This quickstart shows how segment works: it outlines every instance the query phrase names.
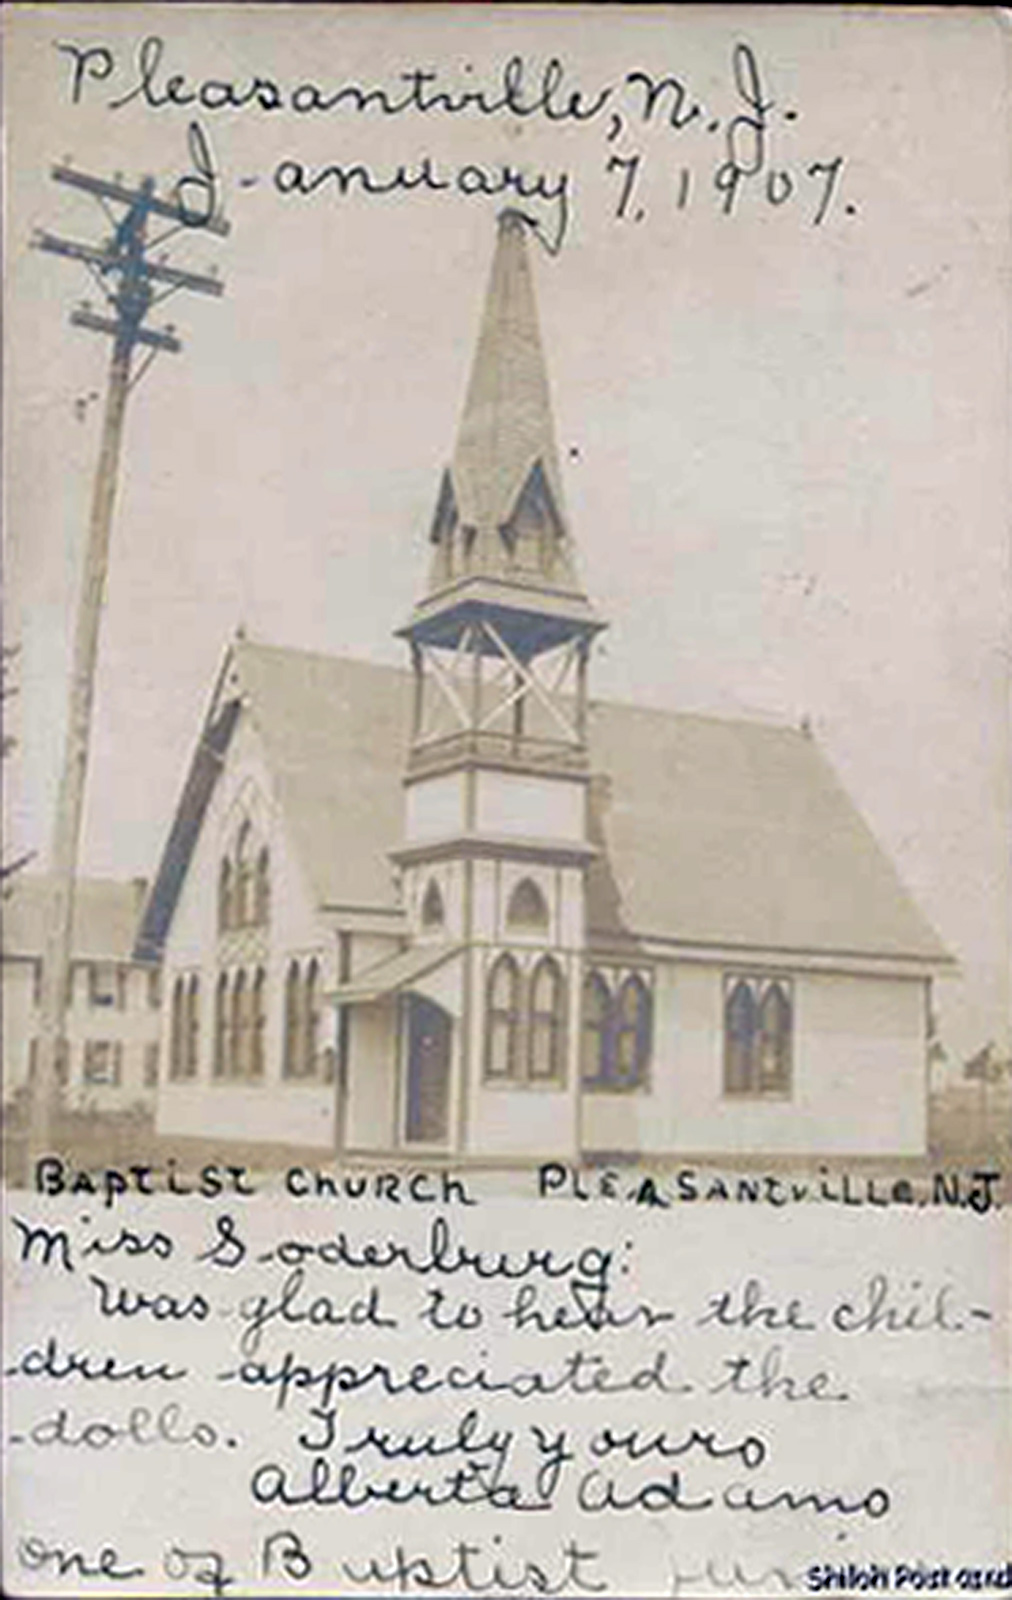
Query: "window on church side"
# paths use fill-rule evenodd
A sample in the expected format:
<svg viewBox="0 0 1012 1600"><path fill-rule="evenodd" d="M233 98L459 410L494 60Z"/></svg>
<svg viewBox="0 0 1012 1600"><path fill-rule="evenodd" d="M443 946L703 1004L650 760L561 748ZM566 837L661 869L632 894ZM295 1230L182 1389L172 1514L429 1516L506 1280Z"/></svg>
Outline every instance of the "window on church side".
<svg viewBox="0 0 1012 1600"><path fill-rule="evenodd" d="M199 1060L199 1005L200 1001L199 978L194 974L187 978L179 975L173 983L170 1020L169 1077L174 1080L191 1079L197 1075Z"/></svg>
<svg viewBox="0 0 1012 1600"><path fill-rule="evenodd" d="M217 1080L258 1080L263 1077L265 1064L266 996L266 972L261 966L251 972L241 968L232 972L223 972L219 975L215 996L213 1073Z"/></svg>
<svg viewBox="0 0 1012 1600"><path fill-rule="evenodd" d="M227 973L222 972L218 978L215 996L215 1033L213 1070L216 1078L223 1078L229 1075L231 1064L231 1026L229 980Z"/></svg>
<svg viewBox="0 0 1012 1600"><path fill-rule="evenodd" d="M328 1069L329 1063L326 1051L318 1050L320 1015L320 964L315 956L304 964L292 959L287 970L285 986L283 1073L286 1078L301 1079L315 1078Z"/></svg>
<svg viewBox="0 0 1012 1600"><path fill-rule="evenodd" d="M643 981L637 975L631 975L624 980L618 993L614 1029L612 1072L613 1080L620 1087L633 1087L644 1081L649 1061L651 1037L651 1006L650 995Z"/></svg>
<svg viewBox="0 0 1012 1600"><path fill-rule="evenodd" d="M270 914L270 857L267 847L255 848L252 825L246 819L240 828L233 849L222 858L219 867L218 890L218 929L223 934L249 927L267 926Z"/></svg>
<svg viewBox="0 0 1012 1600"><path fill-rule="evenodd" d="M220 932L229 932L235 923L233 900L232 865L228 857L224 857L220 863L218 893L218 915Z"/></svg>
<svg viewBox="0 0 1012 1600"><path fill-rule="evenodd" d="M265 1004L266 976L263 968L258 968L255 974L251 993L252 1005L250 1053L250 1076L259 1079L264 1075L265 1047L266 1009Z"/></svg>
<svg viewBox="0 0 1012 1600"><path fill-rule="evenodd" d="M442 927L445 921L445 913L443 899L438 885L434 879L428 883L423 899L421 914L421 923L423 928L430 929Z"/></svg>
<svg viewBox="0 0 1012 1600"><path fill-rule="evenodd" d="M301 1075L302 1058L303 1018L301 999L301 978L298 962L292 961L289 965L286 977L285 995L284 1042L284 1075L291 1077Z"/></svg>
<svg viewBox="0 0 1012 1600"><path fill-rule="evenodd" d="M790 1093L793 1049L793 1006L790 980L782 978L766 979L749 975L731 975L724 981L724 1092L728 1095L784 1095Z"/></svg>
<svg viewBox="0 0 1012 1600"><path fill-rule="evenodd" d="M185 1008L185 983L183 977L178 977L173 984L170 1029L170 1078L177 1079L184 1077L183 1062L183 1024Z"/></svg>
<svg viewBox="0 0 1012 1600"><path fill-rule="evenodd" d="M486 1031L485 1076L491 1080L514 1080L519 1070L520 995L520 972L515 960L509 953L498 956L488 975L486 994Z"/></svg>
<svg viewBox="0 0 1012 1600"><path fill-rule="evenodd" d="M200 989L199 978L195 974L190 977L187 994L186 1035L185 1053L186 1057L186 1076L193 1077L197 1075L199 1060L199 1043L200 1021L199 1013L200 999Z"/></svg>
<svg viewBox="0 0 1012 1600"><path fill-rule="evenodd" d="M549 920L548 908L543 893L532 879L526 878L520 881L513 890L508 903L506 922L510 929L529 932L547 931Z"/></svg>
<svg viewBox="0 0 1012 1600"><path fill-rule="evenodd" d="M317 1066L317 1037L319 1022L319 962L313 957L308 964L304 980L304 1068L307 1076L315 1075Z"/></svg>
<svg viewBox="0 0 1012 1600"><path fill-rule="evenodd" d="M243 1077L248 1075L248 1055L250 1038L246 972L240 969L234 977L232 993L232 1076Z"/></svg>
<svg viewBox="0 0 1012 1600"><path fill-rule="evenodd" d="M235 896L236 926L244 927L253 923L253 863L251 859L251 827L248 821L242 824L237 839L235 863Z"/></svg>
<svg viewBox="0 0 1012 1600"><path fill-rule="evenodd" d="M584 982L582 1000L581 1041L581 1075L583 1083L590 1085L606 1082L607 1076L611 995L607 984L599 972L590 972Z"/></svg>
<svg viewBox="0 0 1012 1600"><path fill-rule="evenodd" d="M270 902L270 871L269 852L265 846L260 851L257 858L255 889L255 921L258 926L266 926L269 920Z"/></svg>
<svg viewBox="0 0 1012 1600"><path fill-rule="evenodd" d="M531 977L529 995L527 1068L530 1081L560 1081L564 1075L565 1053L565 984L562 972L553 957L544 957L538 963Z"/></svg>
<svg viewBox="0 0 1012 1600"><path fill-rule="evenodd" d="M629 974L613 994L601 973L592 970L585 978L582 997L581 1038L581 1075L584 1086L588 1089L622 1091L643 1088L648 1080L652 1049L653 1025L653 1002L648 984L637 974Z"/></svg>

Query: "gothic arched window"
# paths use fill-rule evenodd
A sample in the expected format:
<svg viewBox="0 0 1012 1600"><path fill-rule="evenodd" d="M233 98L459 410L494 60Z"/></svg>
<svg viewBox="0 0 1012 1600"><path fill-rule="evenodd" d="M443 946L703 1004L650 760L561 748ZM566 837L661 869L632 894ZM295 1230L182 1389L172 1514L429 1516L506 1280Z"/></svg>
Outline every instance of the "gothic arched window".
<svg viewBox="0 0 1012 1600"><path fill-rule="evenodd" d="M625 977L614 996L600 972L592 971L585 977L582 1000L581 1041L581 1071L583 1083L590 1088L606 1090L631 1090L643 1087L647 1081L652 1049L653 1021L653 1002L649 984L636 972Z"/></svg>
<svg viewBox="0 0 1012 1600"><path fill-rule="evenodd" d="M443 900L438 884L435 880L430 880L426 888L422 902L421 917L421 924L423 928L430 929L443 926L445 919L445 912Z"/></svg>
<svg viewBox="0 0 1012 1600"><path fill-rule="evenodd" d="M236 848L235 863L235 911L234 926L245 927L253 920L253 863L251 857L251 826L248 821L244 821L239 831Z"/></svg>
<svg viewBox="0 0 1012 1600"><path fill-rule="evenodd" d="M304 980L303 1001L303 1073L308 1076L315 1074L316 1068L317 1035L319 1023L319 963L315 957L309 961Z"/></svg>
<svg viewBox="0 0 1012 1600"><path fill-rule="evenodd" d="M585 978L582 995L581 1038L581 1077L585 1084L596 1084L607 1081L610 1052L611 995L607 984L599 972L592 971Z"/></svg>
<svg viewBox="0 0 1012 1600"><path fill-rule="evenodd" d="M561 1080L564 1075L565 1019L566 992L563 975L556 961L550 955L541 959L535 968L530 982L527 1053L528 1077L534 1081Z"/></svg>
<svg viewBox="0 0 1012 1600"><path fill-rule="evenodd" d="M253 920L260 926L266 926L269 920L270 900L270 867L269 852L265 845L258 853L256 864Z"/></svg>
<svg viewBox="0 0 1012 1600"><path fill-rule="evenodd" d="M724 1089L726 1094L784 1094L790 1092L793 1037L793 1010L789 980L779 978L771 979L743 975L726 978L724 994Z"/></svg>
<svg viewBox="0 0 1012 1600"><path fill-rule="evenodd" d="M257 968L253 982L251 996L251 1026L249 1071L252 1077L259 1078L263 1076L265 1059L264 1038L266 1023L265 994L266 978L264 968Z"/></svg>
<svg viewBox="0 0 1012 1600"><path fill-rule="evenodd" d="M229 1010L229 982L227 973L222 972L218 978L215 995L214 1075L219 1079L228 1076L231 1070L230 1051L231 1032Z"/></svg>
<svg viewBox="0 0 1012 1600"><path fill-rule="evenodd" d="M725 998L724 1039L724 1073L725 1091L729 1093L746 1092L751 1088L753 1051L756 1028L756 1007L751 985L743 978L730 986Z"/></svg>
<svg viewBox="0 0 1012 1600"><path fill-rule="evenodd" d="M249 1022L247 1004L247 987L245 971L239 970L234 977L232 991L232 1075L241 1077L246 1075L248 1062Z"/></svg>
<svg viewBox="0 0 1012 1600"><path fill-rule="evenodd" d="M486 988L486 1018L485 1076L490 1079L507 1080L517 1077L519 1062L520 1002L520 971L512 955L504 953L498 957L489 972Z"/></svg>
<svg viewBox="0 0 1012 1600"><path fill-rule="evenodd" d="M285 985L284 1039L283 1068L285 1076L300 1076L304 1051L303 1041L304 1037L301 976L298 963L294 960L289 964Z"/></svg>
<svg viewBox="0 0 1012 1600"><path fill-rule="evenodd" d="M178 977L173 984L170 1026L170 1078L178 1079L185 1076L186 1047L185 1042L186 988L184 978Z"/></svg>
<svg viewBox="0 0 1012 1600"><path fill-rule="evenodd" d="M190 977L186 1002L185 1076L192 1077L197 1074L199 1059L199 1001L200 997L199 978L195 974Z"/></svg>
<svg viewBox="0 0 1012 1600"><path fill-rule="evenodd" d="M524 878L516 885L509 899L506 919L508 928L526 931L545 931L548 927L549 917L547 904L541 890L531 878Z"/></svg>
<svg viewBox="0 0 1012 1600"><path fill-rule="evenodd" d="M230 930L234 921L233 892L233 876L231 860L225 855L220 864L218 890L218 918L219 932L226 932Z"/></svg>
<svg viewBox="0 0 1012 1600"><path fill-rule="evenodd" d="M624 980L617 995L613 1031L611 1074L614 1082L623 1087L637 1086L643 1081L649 1061L651 1037L651 996L646 986L638 975L632 974Z"/></svg>

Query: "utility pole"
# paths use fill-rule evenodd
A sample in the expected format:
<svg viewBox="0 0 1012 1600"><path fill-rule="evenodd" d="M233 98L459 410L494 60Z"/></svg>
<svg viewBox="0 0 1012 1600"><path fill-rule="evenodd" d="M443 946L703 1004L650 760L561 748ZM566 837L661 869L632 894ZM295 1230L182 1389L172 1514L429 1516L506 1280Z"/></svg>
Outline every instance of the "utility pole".
<svg viewBox="0 0 1012 1600"><path fill-rule="evenodd" d="M223 218L206 208L197 212L183 203L181 184L175 200L157 197L153 178L145 178L137 188L78 172L66 161L53 167L52 179L91 196L101 207L113 230L98 246L39 231L32 242L36 248L83 263L96 281L106 305L98 312L86 302L70 313L71 324L112 337L112 352L77 613L64 748L51 855L52 892L43 955L39 1047L29 1103L28 1156L32 1163L48 1149L62 1063L66 1060L66 1016L70 995L75 884L88 762L97 655L124 418L129 394L160 351L177 352L182 348L171 325L159 330L145 325L149 312L171 294L182 290L220 296L224 287L217 275L187 272L149 254L172 236L201 229L223 236L230 230ZM162 218L168 225L152 237L152 224ZM135 367L134 356L140 346L146 355Z"/></svg>

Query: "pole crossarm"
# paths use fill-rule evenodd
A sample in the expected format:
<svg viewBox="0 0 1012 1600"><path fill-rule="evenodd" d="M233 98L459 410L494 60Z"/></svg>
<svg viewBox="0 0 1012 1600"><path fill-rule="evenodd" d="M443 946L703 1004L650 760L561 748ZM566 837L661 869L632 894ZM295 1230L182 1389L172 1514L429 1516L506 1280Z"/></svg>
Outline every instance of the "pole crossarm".
<svg viewBox="0 0 1012 1600"><path fill-rule="evenodd" d="M117 179L112 180L95 177L72 168L67 162L54 164L51 170L52 179L91 194L98 198L129 205L137 201L142 191L131 189ZM224 238L230 231L230 223L219 214L208 219L198 218L178 202L166 201L151 192L146 208L154 214L166 217L185 227L210 232Z"/></svg>

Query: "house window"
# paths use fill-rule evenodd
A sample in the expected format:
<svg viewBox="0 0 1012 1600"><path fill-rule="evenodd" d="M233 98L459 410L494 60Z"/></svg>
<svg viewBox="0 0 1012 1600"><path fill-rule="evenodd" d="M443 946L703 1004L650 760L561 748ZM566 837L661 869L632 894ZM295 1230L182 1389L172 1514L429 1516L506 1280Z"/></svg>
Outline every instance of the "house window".
<svg viewBox="0 0 1012 1600"><path fill-rule="evenodd" d="M146 1088L156 1087L158 1082L159 1046L157 1042L149 1042L144 1049L143 1083Z"/></svg>
<svg viewBox="0 0 1012 1600"><path fill-rule="evenodd" d="M514 957L505 953L497 958L488 975L486 993L486 1030L485 1075L489 1080L511 1080L517 1077L519 1065L520 997L520 972Z"/></svg>
<svg viewBox="0 0 1012 1600"><path fill-rule="evenodd" d="M303 966L295 959L289 965L285 988L285 1021L283 1070L286 1077L297 1078L315 1077L321 1064L325 1066L318 1058L317 1039L319 1024L319 1002L320 972L319 963L314 956Z"/></svg>
<svg viewBox="0 0 1012 1600"><path fill-rule="evenodd" d="M785 1095L790 1093L793 1049L793 1000L791 982L783 977L765 978L748 975L731 975L724 980L724 1092L729 1095Z"/></svg>
<svg viewBox="0 0 1012 1600"><path fill-rule="evenodd" d="M566 995L563 975L556 961L550 957L544 957L538 963L531 978L529 994L528 1038L527 1062L529 1079L533 1081L559 1081L564 1075L565 1014Z"/></svg>
<svg viewBox="0 0 1012 1600"><path fill-rule="evenodd" d="M123 1009L125 1002L125 974L112 962L91 962L88 968L88 997L90 1006L94 1008L106 1008Z"/></svg>
<svg viewBox="0 0 1012 1600"><path fill-rule="evenodd" d="M639 974L629 974L613 995L603 975L593 970L586 977L583 988L581 1028L581 1075L585 1087L603 1090L631 1090L643 1087L647 1083L652 1047L653 1019L652 995L647 984Z"/></svg>
<svg viewBox="0 0 1012 1600"><path fill-rule="evenodd" d="M508 928L530 932L547 930L549 921L548 908L543 894L533 879L525 878L516 885L509 899L506 919Z"/></svg>
<svg viewBox="0 0 1012 1600"><path fill-rule="evenodd" d="M122 1044L119 1042L90 1040L85 1043L83 1061L83 1079L86 1084L94 1085L117 1086L121 1081L122 1057Z"/></svg>
<svg viewBox="0 0 1012 1600"><path fill-rule="evenodd" d="M421 915L421 926L426 929L431 929L443 926L445 919L445 913L443 899L438 884L433 880L428 883L423 899Z"/></svg>
<svg viewBox="0 0 1012 1600"><path fill-rule="evenodd" d="M151 968L147 974L147 996L149 1009L156 1010L160 1008L162 1000L162 973L160 968Z"/></svg>

